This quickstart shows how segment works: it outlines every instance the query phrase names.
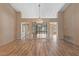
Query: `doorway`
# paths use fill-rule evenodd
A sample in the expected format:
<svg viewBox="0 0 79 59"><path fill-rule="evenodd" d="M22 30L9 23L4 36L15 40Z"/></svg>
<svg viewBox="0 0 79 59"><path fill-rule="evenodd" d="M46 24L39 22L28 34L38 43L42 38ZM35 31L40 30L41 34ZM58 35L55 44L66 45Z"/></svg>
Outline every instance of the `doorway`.
<svg viewBox="0 0 79 59"><path fill-rule="evenodd" d="M47 38L48 28L47 23L39 23L33 22L32 25L33 34L33 38L40 38L38 39L43 38Z"/></svg>
<svg viewBox="0 0 79 59"><path fill-rule="evenodd" d="M45 22L41 23L31 22L22 22L21 25L21 38L22 40L25 39L23 40L28 39L35 39L33 38L40 39L54 39L56 41L58 38L58 22Z"/></svg>
<svg viewBox="0 0 79 59"><path fill-rule="evenodd" d="M50 39L52 39L56 42L58 38L58 22L51 22L49 23L50 27Z"/></svg>
<svg viewBox="0 0 79 59"><path fill-rule="evenodd" d="M29 24L28 24L24 22L22 22L21 25L21 39L24 40L29 38Z"/></svg>

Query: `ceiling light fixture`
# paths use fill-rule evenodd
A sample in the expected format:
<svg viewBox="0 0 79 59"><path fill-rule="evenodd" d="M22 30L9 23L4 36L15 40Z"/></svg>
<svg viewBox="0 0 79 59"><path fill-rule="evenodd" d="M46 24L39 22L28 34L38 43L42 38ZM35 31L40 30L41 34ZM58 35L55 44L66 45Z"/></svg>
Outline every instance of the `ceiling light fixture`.
<svg viewBox="0 0 79 59"><path fill-rule="evenodd" d="M40 17L40 4L38 4L39 10L39 17L37 21L35 22L38 23L43 23L43 21Z"/></svg>

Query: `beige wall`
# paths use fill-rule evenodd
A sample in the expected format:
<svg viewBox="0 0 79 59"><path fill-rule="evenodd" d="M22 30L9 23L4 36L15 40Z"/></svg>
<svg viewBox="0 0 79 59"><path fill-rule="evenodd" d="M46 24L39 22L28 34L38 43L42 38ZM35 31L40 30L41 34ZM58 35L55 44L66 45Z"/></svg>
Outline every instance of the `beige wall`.
<svg viewBox="0 0 79 59"><path fill-rule="evenodd" d="M59 10L58 15L58 38L60 39L64 39L63 32L63 12L62 14Z"/></svg>
<svg viewBox="0 0 79 59"><path fill-rule="evenodd" d="M68 38L66 40L71 42L77 45L79 45L79 4L71 4L66 10L65 9L63 14L64 18L64 34L65 38Z"/></svg>
<svg viewBox="0 0 79 59"><path fill-rule="evenodd" d="M15 34L16 30L16 13L14 9L8 4L1 4L0 2L0 46L8 43L16 39L16 34L15 36L16 32Z"/></svg>

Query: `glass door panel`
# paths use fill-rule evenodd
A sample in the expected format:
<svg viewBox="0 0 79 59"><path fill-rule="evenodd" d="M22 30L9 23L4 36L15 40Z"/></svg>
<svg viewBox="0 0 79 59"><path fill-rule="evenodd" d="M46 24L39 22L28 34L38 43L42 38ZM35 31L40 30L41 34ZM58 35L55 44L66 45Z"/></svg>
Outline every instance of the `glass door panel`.
<svg viewBox="0 0 79 59"><path fill-rule="evenodd" d="M33 23L33 36L37 38L46 38L47 36L47 23L40 23L42 24L38 23Z"/></svg>
<svg viewBox="0 0 79 59"><path fill-rule="evenodd" d="M29 38L29 25L27 24L21 24L21 39L24 40L28 38Z"/></svg>
<svg viewBox="0 0 79 59"><path fill-rule="evenodd" d="M56 22L50 22L50 38L56 41L58 38L58 23Z"/></svg>

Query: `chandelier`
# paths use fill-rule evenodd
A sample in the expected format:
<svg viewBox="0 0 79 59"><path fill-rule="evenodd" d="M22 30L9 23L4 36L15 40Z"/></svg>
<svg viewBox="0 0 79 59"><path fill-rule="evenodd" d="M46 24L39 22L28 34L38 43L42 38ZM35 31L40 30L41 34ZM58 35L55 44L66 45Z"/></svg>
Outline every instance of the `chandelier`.
<svg viewBox="0 0 79 59"><path fill-rule="evenodd" d="M37 21L35 22L38 23L43 23L43 21L40 17L40 4L38 4L39 12L39 16Z"/></svg>

